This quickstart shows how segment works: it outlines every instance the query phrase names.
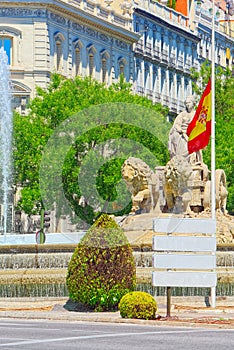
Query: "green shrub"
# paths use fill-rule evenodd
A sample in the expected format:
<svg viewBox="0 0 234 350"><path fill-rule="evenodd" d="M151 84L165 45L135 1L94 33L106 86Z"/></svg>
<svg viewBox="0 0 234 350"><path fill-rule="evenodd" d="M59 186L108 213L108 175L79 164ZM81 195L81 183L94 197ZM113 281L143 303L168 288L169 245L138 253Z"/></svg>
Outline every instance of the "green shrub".
<svg viewBox="0 0 234 350"><path fill-rule="evenodd" d="M149 294L145 292L135 291L134 292L130 292L123 296L120 301L119 306L120 313L121 317L126 318L131 318L151 320L156 318L155 317L157 309L157 304L154 298Z"/></svg>
<svg viewBox="0 0 234 350"><path fill-rule="evenodd" d="M136 269L131 247L122 229L117 225L115 221L106 214L102 214L87 232L78 245L69 263L66 281L69 292L70 298L96 311L114 310L118 308L118 304L123 295L134 289L136 284Z"/></svg>

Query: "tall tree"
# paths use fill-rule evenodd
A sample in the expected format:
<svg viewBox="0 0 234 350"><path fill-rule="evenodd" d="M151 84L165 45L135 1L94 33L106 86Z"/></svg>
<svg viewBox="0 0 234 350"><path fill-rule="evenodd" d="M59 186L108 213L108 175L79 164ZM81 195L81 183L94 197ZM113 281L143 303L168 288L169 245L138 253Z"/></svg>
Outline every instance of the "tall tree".
<svg viewBox="0 0 234 350"><path fill-rule="evenodd" d="M90 224L100 211L109 211L117 196L125 198L127 192L119 184L121 177L121 166L127 156L131 155L133 142L135 155L140 154L144 156L151 165L155 167L151 154L156 158L159 164L164 164L168 158L168 153L164 140L169 126L165 119L168 110L159 104L154 104L148 99L133 94L131 85L125 82L122 76L119 82L109 87L88 78L65 79L57 74L52 76L50 85L46 91L38 88L36 98L32 100L29 106L30 112L28 116L21 116L15 112L14 121L14 142L15 184L22 187L21 198L18 203L18 208L29 214L38 213L45 204L40 185L41 178L51 190L45 196L50 206L55 205L58 215L76 213L76 215ZM151 133L150 119L157 124L162 137L158 138ZM62 189L66 197L57 196L60 178L62 179ZM46 164L44 175L40 170L42 158ZM121 214L130 209L124 204L120 209ZM65 199L70 203L69 210L63 203ZM140 119L140 126L133 123L135 118ZM86 194L84 199L80 187L85 188ZM65 158L63 153L68 144L67 152ZM50 146L50 159L46 158ZM130 122L124 123L121 118L123 117ZM94 184L96 189L96 196L93 191ZM62 172L59 163L60 159L62 163ZM55 134L54 142L50 143ZM83 179L78 181L79 175ZM99 198L102 198L101 205ZM129 139L129 143L124 141ZM124 142L124 150L122 146Z"/></svg>

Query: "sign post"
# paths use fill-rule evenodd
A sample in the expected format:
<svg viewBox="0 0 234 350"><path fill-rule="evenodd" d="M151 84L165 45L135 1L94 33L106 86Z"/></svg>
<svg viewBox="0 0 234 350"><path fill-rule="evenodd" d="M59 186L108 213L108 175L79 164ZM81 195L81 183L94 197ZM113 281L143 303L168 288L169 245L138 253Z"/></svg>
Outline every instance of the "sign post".
<svg viewBox="0 0 234 350"><path fill-rule="evenodd" d="M163 286L167 288L167 317L170 317L171 303L171 287L194 287L211 288L211 306L215 308L215 297L217 280L216 269L216 221L212 219L202 219L184 218L169 217L165 218L158 218L153 220L153 229L156 234L153 238L153 249L155 252L153 256L153 266L155 269L152 276L152 286Z"/></svg>

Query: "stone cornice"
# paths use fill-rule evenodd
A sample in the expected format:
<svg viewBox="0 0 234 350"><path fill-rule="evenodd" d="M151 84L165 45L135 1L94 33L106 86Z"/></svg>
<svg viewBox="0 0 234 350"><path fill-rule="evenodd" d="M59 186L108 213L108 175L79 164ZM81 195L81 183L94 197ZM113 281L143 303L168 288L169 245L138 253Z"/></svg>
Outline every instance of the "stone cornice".
<svg viewBox="0 0 234 350"><path fill-rule="evenodd" d="M199 38L189 30L189 28L186 30L184 27L183 29L170 22L169 22L162 18L153 14L149 13L149 12L139 8L135 8L134 11L135 11L135 15L139 15L144 17L145 21L147 18L149 19L153 22L157 24L158 23L166 28L169 28L171 31L176 33L182 36L195 42L199 42Z"/></svg>
<svg viewBox="0 0 234 350"><path fill-rule="evenodd" d="M41 0L43 1L35 0L30 0L30 4L24 0L12 1L7 0L3 0L0 4L0 16L10 17L11 16L33 17L35 16L40 17L44 16L43 11L49 11L53 12L62 18L63 16L66 17L66 20L71 20L80 22L88 25L92 28L95 28L103 33L107 33L112 36L116 38L121 38L125 41L131 44L137 41L139 37L139 35L135 33L130 29L126 28L122 25L118 25L114 23L115 16L112 12L112 18L103 19L103 18L84 10L80 7L74 5L74 2L67 0ZM122 18L118 16L119 20L126 21L122 15Z"/></svg>

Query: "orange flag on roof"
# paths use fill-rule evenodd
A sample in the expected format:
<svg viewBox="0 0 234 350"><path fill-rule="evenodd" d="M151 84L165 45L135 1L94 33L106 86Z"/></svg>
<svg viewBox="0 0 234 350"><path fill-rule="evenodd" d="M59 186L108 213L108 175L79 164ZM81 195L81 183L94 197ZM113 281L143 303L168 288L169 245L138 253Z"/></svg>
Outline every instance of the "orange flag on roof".
<svg viewBox="0 0 234 350"><path fill-rule="evenodd" d="M199 103L198 107L192 120L188 126L187 130L188 142L188 153L190 154L194 152L198 151L202 149L208 145L211 133L211 116L212 112L211 103L211 80L209 79L208 83L204 91Z"/></svg>

